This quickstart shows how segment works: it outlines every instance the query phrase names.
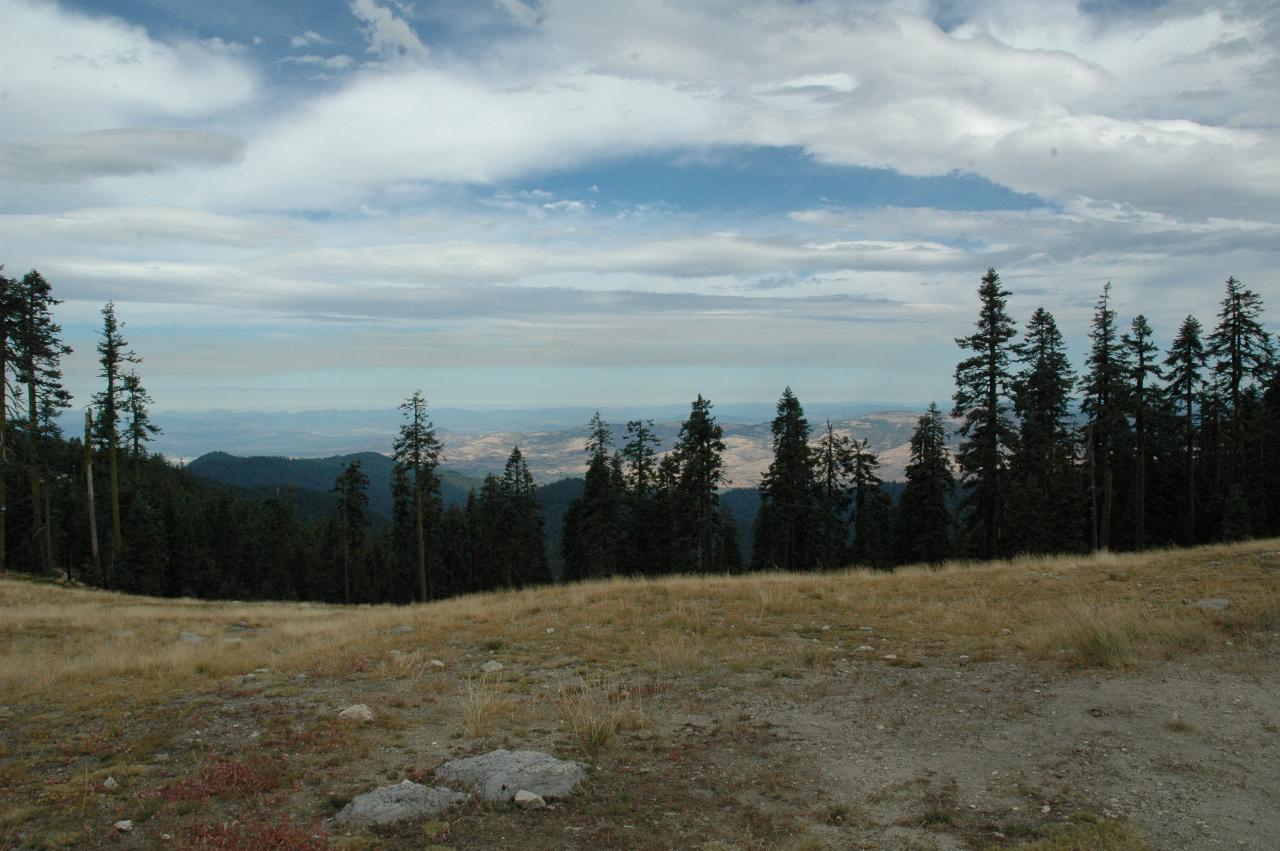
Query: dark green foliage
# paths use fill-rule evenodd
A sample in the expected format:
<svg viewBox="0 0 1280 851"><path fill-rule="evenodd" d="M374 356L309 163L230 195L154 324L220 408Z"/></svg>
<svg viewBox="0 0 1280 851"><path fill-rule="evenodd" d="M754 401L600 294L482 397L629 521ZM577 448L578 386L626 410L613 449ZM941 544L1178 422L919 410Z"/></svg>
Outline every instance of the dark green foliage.
<svg viewBox="0 0 1280 851"><path fill-rule="evenodd" d="M1152 341L1153 333L1144 315L1139 314L1132 321L1130 334L1126 334L1122 339L1130 369L1130 383L1127 394L1130 405L1129 411L1133 424L1133 444L1134 474L1132 494L1133 508L1133 545L1137 550L1146 547L1146 513L1147 509L1146 474L1150 449L1148 430L1153 411L1159 411L1161 404L1158 384L1154 383L1161 375L1156 358L1159 349Z"/></svg>
<svg viewBox="0 0 1280 851"><path fill-rule="evenodd" d="M353 573L358 584L362 585L371 561L366 550L367 539L366 534L369 479L360 468L359 462L355 461L346 467L335 483L333 490L337 494L338 502L332 520L332 526L336 540L336 553L342 576L343 602L350 603L353 599L351 594Z"/></svg>
<svg viewBox="0 0 1280 851"><path fill-rule="evenodd" d="M718 502L719 488L728 483L723 466L723 431L711 413L712 403L699 394L691 406L690 416L682 425L675 447L660 466L660 488L667 501L667 510L672 536L670 569L681 572L713 572L721 562Z"/></svg>
<svg viewBox="0 0 1280 851"><path fill-rule="evenodd" d="M816 566L820 557L814 542L818 532L818 504L814 476L814 458L809 443L810 429L802 407L788 386L777 403L776 415L771 424L773 459L760 484L761 508L756 520L752 561L754 567L766 569L801 570Z"/></svg>
<svg viewBox="0 0 1280 851"><path fill-rule="evenodd" d="M1197 510L1197 431L1196 414L1203 387L1203 371L1206 365L1206 355L1201 340L1202 326L1194 316L1188 315L1182 323L1164 361L1167 397L1175 408L1179 420L1181 464L1181 534L1178 539L1185 544L1194 544L1198 539L1199 514Z"/></svg>
<svg viewBox="0 0 1280 851"><path fill-rule="evenodd" d="M981 280L978 292L981 305L975 334L955 340L960 347L974 353L956 366L953 416L963 419L959 429L962 440L957 456L965 487L963 504L968 532L979 552L987 559L996 557L1003 544L1007 494L1007 454L1014 441L1014 430L1008 416L1012 377L1009 371L1010 341L1016 334L1016 329L1005 308L1008 292L1002 288L999 275L990 267Z"/></svg>
<svg viewBox="0 0 1280 851"><path fill-rule="evenodd" d="M416 390L400 407L406 417L393 446L393 459L396 465L396 481L393 491L401 502L407 499L410 504L407 512L402 505L397 507L396 518L400 523L413 522L413 550L416 555L419 600L423 601L433 598L431 576L428 566L427 519L439 491L439 482L435 472L440 462L442 446L427 415L425 398L420 390Z"/></svg>
<svg viewBox="0 0 1280 851"><path fill-rule="evenodd" d="M1077 448L1070 407L1075 379L1067 356L1063 340L1052 314L1042 308L1036 310L1028 323L1022 342L1014 348L1019 368L1013 384L1014 411L1018 424L1016 447L1010 459L1009 514L1009 543L1013 551L1044 553L1071 551L1080 545L1076 463Z"/></svg>
<svg viewBox="0 0 1280 851"><path fill-rule="evenodd" d="M1081 407L1088 418L1085 433L1090 501L1090 544L1092 549L1106 549L1111 546L1115 489L1114 473L1117 453L1128 436L1128 424L1126 417L1129 367L1116 327L1117 315L1110 305L1111 283L1107 282L1098 301L1090 334L1091 345L1086 372L1081 381L1082 398Z"/></svg>
<svg viewBox="0 0 1280 851"><path fill-rule="evenodd" d="M946 447L945 425L936 404L931 404L927 413L920 418L911 440L911 459L906 469L906 485L900 498L897 514L897 560L903 563L938 563L951 557L953 550L951 537L952 521L950 506L955 490L955 480L952 472L950 454Z"/></svg>
<svg viewBox="0 0 1280 851"><path fill-rule="evenodd" d="M562 550L564 580L575 580L611 576L623 571L623 555L626 497L621 455L611 453L613 435L597 411L589 424L589 438L585 448L590 458L585 477L583 494L570 505L563 522Z"/></svg>
<svg viewBox="0 0 1280 851"><path fill-rule="evenodd" d="M855 462L854 442L845 435L837 434L829 419L823 434L814 450L814 478L818 566L824 569L833 569L846 563L849 552L849 514L854 502L853 485Z"/></svg>

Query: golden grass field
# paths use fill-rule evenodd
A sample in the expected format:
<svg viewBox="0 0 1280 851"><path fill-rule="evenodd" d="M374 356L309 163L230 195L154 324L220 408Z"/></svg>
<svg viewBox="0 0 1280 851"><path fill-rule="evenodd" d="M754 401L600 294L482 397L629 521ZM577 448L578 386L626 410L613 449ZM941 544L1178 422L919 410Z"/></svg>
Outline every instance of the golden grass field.
<svg viewBox="0 0 1280 851"><path fill-rule="evenodd" d="M901 677L941 664L1014 665L1067 677L1105 670L1113 678L1202 653L1240 653L1238 668L1249 677L1255 638L1280 631L1280 539L1191 549L909 568L896 571L624 579L478 595L411 607L209 602L142 598L9 577L0 581L0 709L6 734L0 742L0 847L98 846L160 843L152 829L123 837L101 831L108 814L142 810L181 846L183 830L191 847L415 847L402 835L340 838L314 825L275 844L251 832L210 840L207 824L262 804L251 791L213 791L206 802L155 797L218 753L219 764L244 757L249 744L216 737L199 748L176 744L193 716L231 714L257 729L323 738L331 711L367 692L380 720L366 730L339 730L311 755L292 738L286 780L265 791L300 824L308 822L307 782L319 782L341 799L358 790L331 780L334 765L355 765L350 785L396 769L377 753L387 742L427 760L417 736L450 737L437 751L472 752L484 744L533 742L627 765L629 741L652 757L681 718L694 716L712 687L751 694L810 682L814 690L835 688L824 677L850 668L855 649L875 633L875 667L899 669ZM808 835L779 808L753 804L773 819L753 833L706 839L732 847L783 847ZM1124 823L1100 818L1080 835L1124 835L1119 844L1050 845L1068 834L1027 834L1042 847L1148 847ZM436 844L485 847L483 829L444 829ZM109 774L131 789L132 798L103 793L96 784ZM94 736L146 742L133 750L85 744ZM147 756L161 748L186 755L158 769ZM478 665L491 657L506 666L500 675L481 676ZM543 847L526 825L510 827L522 844ZM1196 600L1229 598L1224 611L1199 608ZM961 847L987 847L957 827ZM546 835L545 847L562 847L560 832ZM182 631L202 635L199 643L180 640ZM814 848L840 845L814 837Z"/></svg>

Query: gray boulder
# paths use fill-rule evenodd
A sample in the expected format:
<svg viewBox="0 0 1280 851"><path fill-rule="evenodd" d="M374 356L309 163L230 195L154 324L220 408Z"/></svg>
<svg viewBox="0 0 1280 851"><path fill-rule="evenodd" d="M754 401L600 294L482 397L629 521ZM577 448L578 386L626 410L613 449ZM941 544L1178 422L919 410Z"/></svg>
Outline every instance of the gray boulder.
<svg viewBox="0 0 1280 851"><path fill-rule="evenodd" d="M461 784L489 801L511 801L521 789L543 798L561 798L569 795L586 776L586 766L575 761L560 760L542 752L534 751L511 751L500 749L478 756L446 762L436 772L436 779Z"/></svg>
<svg viewBox="0 0 1280 851"><path fill-rule="evenodd" d="M335 816L336 823L346 826L382 825L408 820L435 816L452 806L465 800L470 796L445 787L435 786L429 787L407 780L399 784L380 788L356 797Z"/></svg>

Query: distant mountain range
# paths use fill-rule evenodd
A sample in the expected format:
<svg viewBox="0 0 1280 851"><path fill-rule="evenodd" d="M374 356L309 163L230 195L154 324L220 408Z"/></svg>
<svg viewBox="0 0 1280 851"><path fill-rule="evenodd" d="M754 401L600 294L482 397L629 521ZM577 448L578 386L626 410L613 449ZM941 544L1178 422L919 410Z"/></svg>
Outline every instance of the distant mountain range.
<svg viewBox="0 0 1280 851"><path fill-rule="evenodd" d="M254 470L241 485L278 485L285 484L328 491L347 457L359 454L368 473L391 474L387 454L400 423L398 411L387 411L331 411L290 413L224 412L157 414L155 419L165 431L152 448L176 460L203 457L216 450L221 457L199 459L207 476L209 465L235 465L234 455L253 459ZM500 472L513 446L519 445L536 479L543 484L584 473L586 423L593 409L557 409L498 412L441 411L432 413L444 448L445 468L467 480L458 482L462 494L487 473ZM900 409L847 413L862 406L845 403L841 405L811 405L807 412L816 436L828 415L837 431L867 440L880 457L882 478L889 480L901 479L909 456L909 439L921 411ZM714 410L725 431L725 463L732 487L754 487L771 461L770 404L719 406ZM660 452L672 448L687 409L670 407L646 412L655 422ZM620 444L627 421L647 414L640 409L601 409ZM314 460L320 463L290 469L305 480L283 482L275 467L289 458ZM503 425L487 431L483 424Z"/></svg>

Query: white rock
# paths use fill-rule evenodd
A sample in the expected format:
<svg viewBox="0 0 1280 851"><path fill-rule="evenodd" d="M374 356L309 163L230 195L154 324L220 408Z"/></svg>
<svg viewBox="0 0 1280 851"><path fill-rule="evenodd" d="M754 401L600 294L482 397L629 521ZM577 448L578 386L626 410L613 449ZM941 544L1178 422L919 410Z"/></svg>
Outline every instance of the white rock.
<svg viewBox="0 0 1280 851"><path fill-rule="evenodd" d="M521 789L515 794L514 799L515 804L522 809L538 809L546 807L546 802L541 796L523 789Z"/></svg>
<svg viewBox="0 0 1280 851"><path fill-rule="evenodd" d="M887 654L882 657L883 660L888 661L896 661L898 657L894 654Z"/></svg>
<svg viewBox="0 0 1280 851"><path fill-rule="evenodd" d="M108 790L113 790L119 788L119 782L112 776L110 776L103 781L103 787Z"/></svg>
<svg viewBox="0 0 1280 851"><path fill-rule="evenodd" d="M435 816L451 806L467 799L467 795L442 786L429 787L406 780L399 784L385 787L357 796L338 813L335 819L339 824L350 825L389 824L406 820Z"/></svg>
<svg viewBox="0 0 1280 851"><path fill-rule="evenodd" d="M554 627L548 627L546 630L546 634L552 634L556 631Z"/></svg>
<svg viewBox="0 0 1280 851"><path fill-rule="evenodd" d="M410 625L401 624L394 627L389 630L389 634L394 636L412 633L413 629Z"/></svg>
<svg viewBox="0 0 1280 851"><path fill-rule="evenodd" d="M586 767L579 762L559 760L543 752L497 750L479 756L451 761L440 766L436 772L437 779L461 784L473 790L483 798L490 801L508 801L513 799L518 791L524 790L545 798L558 798L568 796L586 776Z"/></svg>
<svg viewBox="0 0 1280 851"><path fill-rule="evenodd" d="M1212 598L1205 598L1198 600L1193 604L1197 607L1206 610L1220 611L1228 608L1230 604L1230 599L1221 597L1214 597Z"/></svg>
<svg viewBox="0 0 1280 851"><path fill-rule="evenodd" d="M857 652L871 652L875 649L871 645L867 645L863 644L865 645L861 645L857 648Z"/></svg>
<svg viewBox="0 0 1280 851"><path fill-rule="evenodd" d="M364 704L354 704L342 710L338 716L341 719L360 722L370 722L374 720L374 715L370 707Z"/></svg>
<svg viewBox="0 0 1280 851"><path fill-rule="evenodd" d="M134 823L129 818L115 822L113 825L113 830L117 832L121 832L125 833L130 832L134 829Z"/></svg>
<svg viewBox="0 0 1280 851"><path fill-rule="evenodd" d="M433 659L428 663L429 667L433 668L442 669L446 667L444 662L439 659Z"/></svg>
<svg viewBox="0 0 1280 851"><path fill-rule="evenodd" d="M186 631L182 631L179 636L180 640L190 643L199 643L204 641L207 639L202 635Z"/></svg>
<svg viewBox="0 0 1280 851"><path fill-rule="evenodd" d="M492 659L481 666L481 670L486 673L494 673L503 670L504 666L502 663Z"/></svg>

